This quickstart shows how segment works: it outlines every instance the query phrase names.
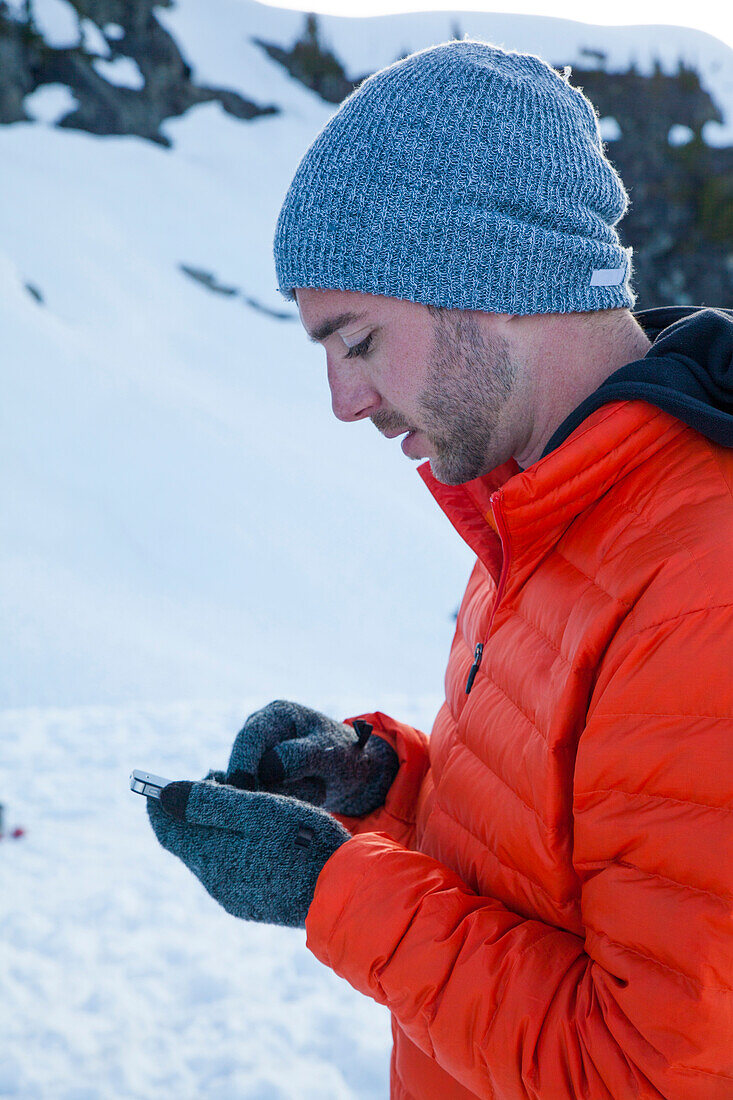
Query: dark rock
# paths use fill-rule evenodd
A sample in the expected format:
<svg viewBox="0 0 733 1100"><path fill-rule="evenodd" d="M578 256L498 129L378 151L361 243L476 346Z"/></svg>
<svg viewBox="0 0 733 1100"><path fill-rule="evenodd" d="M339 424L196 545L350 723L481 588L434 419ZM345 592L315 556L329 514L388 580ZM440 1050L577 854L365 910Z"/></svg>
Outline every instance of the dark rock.
<svg viewBox="0 0 733 1100"><path fill-rule="evenodd" d="M328 103L337 104L349 95L368 74L352 79L347 78L344 68L332 52L323 46L320 42L316 15L311 14L306 17L303 33L289 50L254 37L252 41L263 49L269 57L283 66L293 78L315 92Z"/></svg>
<svg viewBox="0 0 733 1100"><path fill-rule="evenodd" d="M733 147L713 148L702 139L705 123L724 121L719 108L701 84L697 73L680 62L676 74L664 74L658 63L650 76L636 72L610 73L597 69L573 69L571 82L585 91L602 117L611 116L619 122L622 138L607 145L607 152L630 193L631 205L619 228L624 243L634 246L634 285L639 296L638 309L670 304L729 305L733 302L733 276L728 260L733 254ZM693 137L686 145L670 144L669 133L675 125L688 127Z"/></svg>
<svg viewBox="0 0 733 1100"><path fill-rule="evenodd" d="M276 310L261 303L256 299L244 294L239 288L220 283L216 276L204 269L181 263L178 268L185 274L212 292L228 297L239 297L246 305L275 319L290 321L297 320L297 313L291 310L287 311Z"/></svg>
<svg viewBox="0 0 733 1100"><path fill-rule="evenodd" d="M25 288L38 304L44 305L44 298L41 292L34 284L26 283Z"/></svg>
<svg viewBox="0 0 733 1100"><path fill-rule="evenodd" d="M215 276L208 271L184 264L180 264L179 269L184 273L211 291L226 296L234 296L240 293L239 288L229 286L219 283Z"/></svg>
<svg viewBox="0 0 733 1100"><path fill-rule="evenodd" d="M37 84L35 75L41 68L45 45L32 26L9 18L7 5L0 0L0 124L29 120L23 102L25 95L33 91Z"/></svg>
<svg viewBox="0 0 733 1100"><path fill-rule="evenodd" d="M179 116L196 104L218 100L226 112L243 121L277 113L275 105L261 106L231 90L196 85L191 70L172 37L156 19L154 8L171 6L168 0L70 0L80 19L89 19L101 29L108 24L118 24L124 33L119 37L107 36L110 61L125 57L137 63L143 81L141 89L119 86L96 71L93 63L98 59L81 45L64 48L49 47L38 33L33 18L33 0L28 0L24 17L11 16L7 4L0 0L0 123L27 120L23 97L46 83L62 83L70 88L78 103L57 125L101 135L132 134L167 146L169 142L160 127L167 119Z"/></svg>

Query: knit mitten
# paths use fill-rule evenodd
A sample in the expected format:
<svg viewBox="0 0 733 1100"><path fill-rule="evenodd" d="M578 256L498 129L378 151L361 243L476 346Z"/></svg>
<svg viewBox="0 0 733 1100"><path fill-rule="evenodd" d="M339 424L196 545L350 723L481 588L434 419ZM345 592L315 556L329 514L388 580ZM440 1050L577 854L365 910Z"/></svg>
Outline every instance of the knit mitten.
<svg viewBox="0 0 733 1100"><path fill-rule="evenodd" d="M371 727L365 722L355 722L353 726L337 722L318 712L292 702L277 700L251 715L235 740L225 778L227 783L248 790L263 790L291 796L335 813L351 816L364 816L383 804L399 768L399 759L390 745L377 735L371 736Z"/></svg>
<svg viewBox="0 0 733 1100"><path fill-rule="evenodd" d="M351 835L327 812L293 799L262 792L245 791L210 780L201 782L174 782L161 789L160 800L147 798L148 817L161 845L179 858L197 876L210 895L231 914L242 919L303 928L319 874L327 860Z"/></svg>

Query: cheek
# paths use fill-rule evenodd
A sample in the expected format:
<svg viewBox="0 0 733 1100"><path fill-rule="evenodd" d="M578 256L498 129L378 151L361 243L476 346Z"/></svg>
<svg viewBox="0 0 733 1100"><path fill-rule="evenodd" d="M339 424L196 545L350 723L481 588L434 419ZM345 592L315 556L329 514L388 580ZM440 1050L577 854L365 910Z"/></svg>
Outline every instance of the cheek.
<svg viewBox="0 0 733 1100"><path fill-rule="evenodd" d="M424 390L427 382L426 360L424 354L408 340L402 340L390 357L390 368L383 377L384 397L397 408L406 413L419 409L420 397Z"/></svg>

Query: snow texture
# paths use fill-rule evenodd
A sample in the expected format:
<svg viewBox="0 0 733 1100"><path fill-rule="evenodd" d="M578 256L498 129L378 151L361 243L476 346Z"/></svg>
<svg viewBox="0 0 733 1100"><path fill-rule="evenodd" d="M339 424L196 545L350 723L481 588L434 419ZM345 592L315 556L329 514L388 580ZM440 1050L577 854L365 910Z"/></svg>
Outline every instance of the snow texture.
<svg viewBox="0 0 733 1100"><path fill-rule="evenodd" d="M621 128L616 118L612 116L605 116L599 120L599 129L603 142L612 142L621 139L622 135Z"/></svg>
<svg viewBox="0 0 733 1100"><path fill-rule="evenodd" d="M694 133L690 127L684 125L676 124L670 128L668 135L668 141L670 145L679 146L687 144L694 139Z"/></svg>
<svg viewBox="0 0 733 1100"><path fill-rule="evenodd" d="M75 96L67 86L62 84L46 84L41 86L24 98L24 106L28 115L35 120L50 125L55 125L66 115L76 108L78 102Z"/></svg>
<svg viewBox="0 0 733 1100"><path fill-rule="evenodd" d="M110 50L107 40L102 32L96 24L89 17L81 20L81 25L83 44L84 48L88 53L97 55L105 58L109 56Z"/></svg>
<svg viewBox="0 0 733 1100"><path fill-rule="evenodd" d="M136 766L173 778L203 775L210 766L225 767L232 740L245 715L267 701L254 696L235 705L200 704L7 711L0 718L0 800L6 805L6 827L22 824L28 830L22 839L0 841L3 950L0 954L0 1096L28 1100L199 1100L383 1100L387 1095L390 1032L388 1011L352 990L308 953L303 932L236 921L215 903L183 865L158 846L149 826L143 799L129 790L128 773ZM416 707L398 698L385 701L408 720L428 725L435 714L436 698ZM356 700L323 698L313 704L339 717L351 712Z"/></svg>
<svg viewBox="0 0 733 1100"><path fill-rule="evenodd" d="M92 63L97 73L110 83L117 86L138 89L143 88L145 81L138 65L131 57L119 57L112 60L106 60L102 58L95 59Z"/></svg>
<svg viewBox="0 0 733 1100"><path fill-rule="evenodd" d="M33 0L33 17L36 28L42 36L47 45L57 48L64 48L78 45L81 37L80 30L79 17L71 4L65 0Z"/></svg>

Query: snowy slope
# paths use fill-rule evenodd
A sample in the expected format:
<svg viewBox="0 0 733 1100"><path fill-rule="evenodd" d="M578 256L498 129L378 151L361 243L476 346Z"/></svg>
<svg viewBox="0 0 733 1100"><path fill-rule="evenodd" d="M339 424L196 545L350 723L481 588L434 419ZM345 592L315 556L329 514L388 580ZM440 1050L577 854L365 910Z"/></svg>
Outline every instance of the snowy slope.
<svg viewBox="0 0 733 1100"><path fill-rule="evenodd" d="M285 308L275 288L270 239L279 205L298 159L332 110L290 78L250 42L253 36L288 44L300 32L303 15L236 0L184 0L158 12L191 61L196 77L281 106L282 114L243 124L208 104L167 125L172 152L134 139L103 139L33 123L0 128L0 159L4 201L0 207L0 310L6 378L2 411L2 525L0 582L6 655L0 674L0 705L67 704L282 694L360 690L368 707L380 691L433 692L440 681L455 607L471 561L402 455L367 424L341 425L330 415L321 352L307 343L297 322L278 321L235 298L212 294L180 271L180 263L204 270L269 308ZM323 19L323 33L355 75L392 59L398 51L447 39L453 26L509 45L538 50L557 63L578 58L582 47L604 48L613 64L696 61L733 120L731 50L698 31L596 28L543 18L431 14L367 20ZM46 23L67 5L46 1ZM27 292L26 282L41 291L43 306Z"/></svg>
<svg viewBox="0 0 733 1100"><path fill-rule="evenodd" d="M25 838L0 840L0 1096L26 1100L383 1100L387 1095L390 1032L388 1011L357 993L312 957L301 931L244 923L222 911L181 863L156 845L141 800L126 788L130 766L155 767L168 776L199 774L226 763L233 730L257 702L251 697L233 706L136 706L7 711L0 718L0 763L9 827L22 823L28 829ZM398 698L386 701L409 721L425 725L432 714L433 700L418 708ZM336 713L353 708L353 698L314 698L314 705Z"/></svg>
<svg viewBox="0 0 733 1100"><path fill-rule="evenodd" d="M270 249L276 213L296 163L332 110L289 78L248 40L254 35L287 45L301 31L303 15L236 0L184 0L158 14L176 37L200 79L282 107L281 115L242 124L209 104L168 125L170 151L135 139L98 138L37 123L0 127L0 319L4 397L0 409L0 630L0 794L9 823L27 826L26 838L0 841L0 1095L25 1100L292 1100L374 1100L386 1096L389 1026L386 1015L313 961L300 933L242 924L221 912L184 868L154 844L140 799L127 791L127 772L138 765L180 779L223 765L242 717L274 696L294 697L338 716L378 707L428 730L437 709L452 620L472 559L399 451L365 424L341 425L330 414L321 350L309 345L295 321L278 321L243 300L292 313L277 295ZM585 28L564 21L471 14L347 21L323 18L324 34L355 75L392 60L397 53L449 38L452 27L568 63L585 47L605 49L612 65L648 65L658 55L673 69L679 53L698 66L727 114L727 126L706 135L721 144L733 120L730 50L698 32ZM74 36L64 0L43 0L48 34ZM215 295L180 270L181 263L208 272L238 295ZM37 100L37 114L51 121L69 97L58 87Z"/></svg>
<svg viewBox="0 0 733 1100"><path fill-rule="evenodd" d="M0 692L6 705L239 696L243 692L294 694L362 685L367 705L376 690L440 682L456 601L470 562L407 463L365 424L352 432L332 419L321 360L295 323L277 322L237 300L214 295L179 271L180 263L209 270L270 307L282 308L271 267L270 240L279 201L300 147L328 114L308 102L299 114L244 126L211 105L170 126L175 153L133 139L105 140L26 124L0 131L5 201L0 216L1 317L7 378L3 408L2 594L6 640ZM423 619L425 588L431 588L430 631L415 639L415 625ZM23 288L28 281L43 294L41 306ZM382 644L387 621L392 645Z"/></svg>

